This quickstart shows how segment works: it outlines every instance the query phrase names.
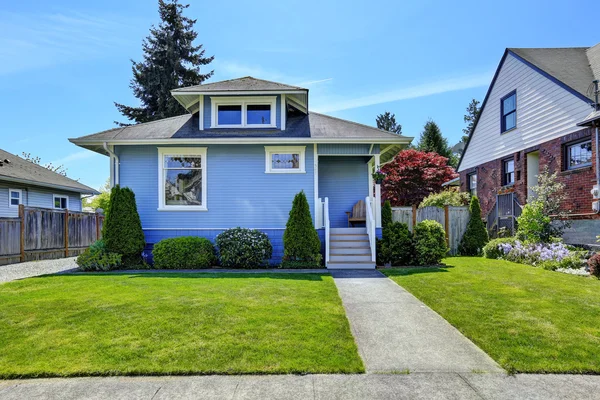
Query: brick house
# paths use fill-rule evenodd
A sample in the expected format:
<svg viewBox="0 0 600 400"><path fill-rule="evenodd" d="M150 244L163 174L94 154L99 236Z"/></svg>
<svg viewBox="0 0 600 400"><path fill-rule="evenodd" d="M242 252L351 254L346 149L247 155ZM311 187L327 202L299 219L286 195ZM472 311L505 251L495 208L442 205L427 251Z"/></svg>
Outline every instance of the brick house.
<svg viewBox="0 0 600 400"><path fill-rule="evenodd" d="M572 220L571 228L565 232L564 238L567 243L593 244L600 233L600 216L592 204L598 199L591 192L595 185L600 185L600 172L598 168L598 128L600 124L600 108L598 104L598 81L600 77L600 43L590 48L510 48L505 51L483 102L480 115L464 149L458 168L461 191L476 193L480 200L483 215L488 217L488 228L493 230L503 226L511 228L522 207L533 194L529 188L537 184L537 174L546 168L552 172L558 171L560 181L565 184L568 197L564 204Z"/></svg>

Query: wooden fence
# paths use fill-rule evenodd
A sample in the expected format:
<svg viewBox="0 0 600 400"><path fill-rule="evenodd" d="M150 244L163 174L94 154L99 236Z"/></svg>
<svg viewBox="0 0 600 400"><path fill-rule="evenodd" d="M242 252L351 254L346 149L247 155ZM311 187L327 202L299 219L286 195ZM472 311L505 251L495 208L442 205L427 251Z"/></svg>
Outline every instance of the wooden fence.
<svg viewBox="0 0 600 400"><path fill-rule="evenodd" d="M440 223L444 228L446 232L446 239L452 255L457 254L459 244L466 229L470 217L470 213L467 206L460 207L448 206L441 208L433 206L420 208L414 207L392 207L392 221L406 223L411 231L416 223L426 220L434 220Z"/></svg>
<svg viewBox="0 0 600 400"><path fill-rule="evenodd" d="M34 260L51 259L75 256L79 254L95 241L101 238L101 233L104 220L104 216L100 214L77 212L72 211L30 207L19 205L19 218L0 218L0 265Z"/></svg>

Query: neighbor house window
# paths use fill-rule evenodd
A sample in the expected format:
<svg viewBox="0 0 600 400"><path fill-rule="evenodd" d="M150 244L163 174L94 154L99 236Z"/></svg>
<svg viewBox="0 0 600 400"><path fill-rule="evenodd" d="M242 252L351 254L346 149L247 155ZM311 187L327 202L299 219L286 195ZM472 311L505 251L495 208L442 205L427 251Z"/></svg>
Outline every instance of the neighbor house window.
<svg viewBox="0 0 600 400"><path fill-rule="evenodd" d="M265 146L266 158L266 166L265 173L305 173L305 146L276 146L278 147L270 146Z"/></svg>
<svg viewBox="0 0 600 400"><path fill-rule="evenodd" d="M23 203L22 200L22 190L20 189L9 189L9 207L17 207L21 204Z"/></svg>
<svg viewBox="0 0 600 400"><path fill-rule="evenodd" d="M262 127L276 127L275 115L276 103L276 96L258 96L256 97L211 97L212 111L213 109L211 128L217 128Z"/></svg>
<svg viewBox="0 0 600 400"><path fill-rule="evenodd" d="M517 119L516 110L516 91L514 91L509 94L501 99L501 132L505 132L512 129L516 127L516 117Z"/></svg>
<svg viewBox="0 0 600 400"><path fill-rule="evenodd" d="M60 195L55 195L57 194L53 195L53 205L54 209L68 209L68 196Z"/></svg>
<svg viewBox="0 0 600 400"><path fill-rule="evenodd" d="M566 169L574 169L593 165L592 164L592 145L591 140L587 140L582 142L567 145L565 148L565 163Z"/></svg>
<svg viewBox="0 0 600 400"><path fill-rule="evenodd" d="M503 181L503 185L509 185L514 184L514 160L515 159L511 158L503 161L502 163Z"/></svg>
<svg viewBox="0 0 600 400"><path fill-rule="evenodd" d="M477 174L475 173L468 175L468 179L469 191L472 196L476 196L477 194Z"/></svg>
<svg viewBox="0 0 600 400"><path fill-rule="evenodd" d="M207 211L206 198L206 148L158 148L159 158L159 210L188 211Z"/></svg>

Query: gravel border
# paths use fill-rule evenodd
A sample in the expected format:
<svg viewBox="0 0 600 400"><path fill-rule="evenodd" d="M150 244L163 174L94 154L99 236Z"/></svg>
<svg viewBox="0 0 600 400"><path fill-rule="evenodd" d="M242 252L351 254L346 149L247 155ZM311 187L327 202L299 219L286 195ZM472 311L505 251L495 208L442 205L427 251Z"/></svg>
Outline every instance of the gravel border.
<svg viewBox="0 0 600 400"><path fill-rule="evenodd" d="M31 261L22 263L12 264L0 266L0 283L7 282L37 276L62 272L73 271L77 268L75 261L77 257L70 257L72 258L53 259L49 260Z"/></svg>

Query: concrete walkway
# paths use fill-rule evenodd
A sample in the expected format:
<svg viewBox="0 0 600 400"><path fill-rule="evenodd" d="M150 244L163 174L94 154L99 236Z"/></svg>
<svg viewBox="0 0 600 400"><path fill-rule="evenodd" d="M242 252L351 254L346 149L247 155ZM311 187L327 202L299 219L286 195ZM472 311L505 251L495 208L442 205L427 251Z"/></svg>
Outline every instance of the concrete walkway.
<svg viewBox="0 0 600 400"><path fill-rule="evenodd" d="M543 400L564 399L597 399L600 387L600 376L562 375L525 375L509 376L505 374L412 373L407 375L368 374L364 375L327 375L225 376L150 377L77 378L0 381L0 396L1 400L42 399L125 399L129 400L142 399L150 400L169 399L252 399L259 400L276 399L280 400L291 399L309 400L314 399L378 400L389 399L535 399Z"/></svg>
<svg viewBox="0 0 600 400"><path fill-rule="evenodd" d="M378 271L368 271L330 271L337 286L361 356L368 372L460 372L464 373L479 372L499 372L503 371L490 357L465 337L445 320L419 300Z"/></svg>

